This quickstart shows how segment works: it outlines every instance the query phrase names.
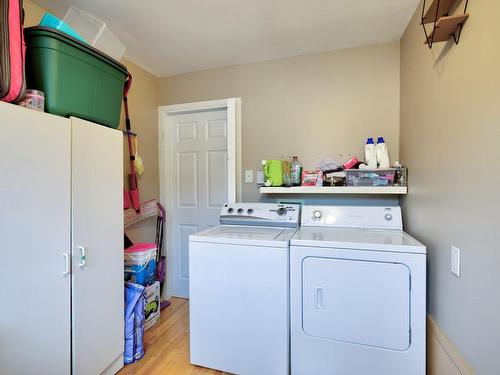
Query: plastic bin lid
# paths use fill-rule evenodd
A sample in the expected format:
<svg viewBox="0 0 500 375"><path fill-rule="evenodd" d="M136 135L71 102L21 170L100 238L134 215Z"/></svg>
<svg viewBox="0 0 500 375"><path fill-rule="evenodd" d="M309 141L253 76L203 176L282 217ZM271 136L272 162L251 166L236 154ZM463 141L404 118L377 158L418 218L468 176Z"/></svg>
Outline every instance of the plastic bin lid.
<svg viewBox="0 0 500 375"><path fill-rule="evenodd" d="M152 250L156 250L156 244L154 243L138 243L126 249L125 248L125 252L129 253L144 252L142 251Z"/></svg>
<svg viewBox="0 0 500 375"><path fill-rule="evenodd" d="M88 44L76 39L65 33L55 29L47 27L41 26L35 26L33 27L25 28L25 36L28 37L32 34L35 35L39 34L43 35L44 34L49 36L60 40L72 46L81 50L86 53L93 55L103 61L111 65L113 65L127 75L128 71L126 67L122 64L108 55L93 47Z"/></svg>

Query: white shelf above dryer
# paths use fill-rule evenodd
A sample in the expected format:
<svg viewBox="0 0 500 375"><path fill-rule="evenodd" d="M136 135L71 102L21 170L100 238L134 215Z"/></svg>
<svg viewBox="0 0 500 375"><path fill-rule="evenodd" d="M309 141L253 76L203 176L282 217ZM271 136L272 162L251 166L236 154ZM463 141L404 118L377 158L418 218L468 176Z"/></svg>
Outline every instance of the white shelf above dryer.
<svg viewBox="0 0 500 375"><path fill-rule="evenodd" d="M342 186L326 187L304 186L297 186L295 187L260 187L259 190L261 194L354 194L377 195L407 195L407 187L405 186L372 187L362 186Z"/></svg>

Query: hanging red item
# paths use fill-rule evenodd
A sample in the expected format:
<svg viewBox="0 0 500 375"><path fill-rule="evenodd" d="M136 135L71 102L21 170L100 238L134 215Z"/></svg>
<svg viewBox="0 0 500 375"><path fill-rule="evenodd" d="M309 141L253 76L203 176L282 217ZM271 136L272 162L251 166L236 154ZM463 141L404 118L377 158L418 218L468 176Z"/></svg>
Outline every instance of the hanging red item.
<svg viewBox="0 0 500 375"><path fill-rule="evenodd" d="M130 163L130 174L128 175L129 185L129 193L130 199L132 206L138 214L140 211L140 203L139 194L136 171L135 168L135 152L133 146L133 134L131 130L131 123L129 114L128 101L127 96L132 83L132 77L129 73L124 86L123 97L124 106L125 110L126 132L128 144Z"/></svg>

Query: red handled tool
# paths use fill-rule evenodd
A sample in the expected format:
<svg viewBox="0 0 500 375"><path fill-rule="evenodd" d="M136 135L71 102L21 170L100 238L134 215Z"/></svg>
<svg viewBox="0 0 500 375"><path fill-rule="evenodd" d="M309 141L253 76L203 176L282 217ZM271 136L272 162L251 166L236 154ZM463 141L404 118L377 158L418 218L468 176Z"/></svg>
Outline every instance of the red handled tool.
<svg viewBox="0 0 500 375"><path fill-rule="evenodd" d="M125 112L126 130L128 145L130 161L129 187L129 193L132 206L138 214L140 211L140 206L139 193L137 181L137 177L135 169L135 152L133 146L133 134L131 130L131 123L129 115L128 102L127 95L132 83L132 77L129 73L124 86L123 97Z"/></svg>

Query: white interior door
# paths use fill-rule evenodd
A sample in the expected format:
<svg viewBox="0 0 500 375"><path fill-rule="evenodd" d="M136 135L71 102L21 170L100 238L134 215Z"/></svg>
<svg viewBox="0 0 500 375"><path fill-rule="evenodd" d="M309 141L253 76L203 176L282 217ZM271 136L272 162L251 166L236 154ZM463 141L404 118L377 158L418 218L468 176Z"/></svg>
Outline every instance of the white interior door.
<svg viewBox="0 0 500 375"><path fill-rule="evenodd" d="M2 132L0 167L2 174L0 181L0 231L2 268L0 272L0 374L57 374L65 375L70 373L70 278L69 269L70 233L70 132L69 120L0 102L0 127Z"/></svg>
<svg viewBox="0 0 500 375"><path fill-rule="evenodd" d="M171 269L173 273L172 295L188 298L189 292L189 272L188 243L189 235L218 224L218 215L222 206L228 199L228 140L227 109L220 109L173 115L170 117L168 133L169 137L170 180L169 181L171 200L169 217L171 233Z"/></svg>
<svg viewBox="0 0 500 375"><path fill-rule="evenodd" d="M91 375L100 374L114 361L122 355L124 342L123 249L123 145L121 132L72 117L72 220L73 282L72 287L73 375Z"/></svg>

